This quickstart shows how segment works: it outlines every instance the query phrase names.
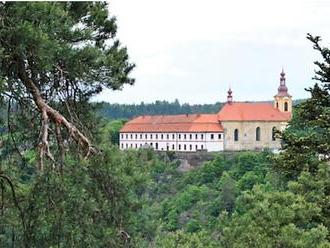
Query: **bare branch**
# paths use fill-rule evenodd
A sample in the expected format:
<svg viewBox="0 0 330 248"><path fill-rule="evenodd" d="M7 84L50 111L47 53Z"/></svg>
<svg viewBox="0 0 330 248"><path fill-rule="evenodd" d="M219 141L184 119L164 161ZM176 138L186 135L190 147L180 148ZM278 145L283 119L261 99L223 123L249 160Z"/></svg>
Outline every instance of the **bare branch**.
<svg viewBox="0 0 330 248"><path fill-rule="evenodd" d="M42 112L42 124L40 134L40 141L38 146L39 154L39 162L40 170L43 170L44 166L43 161L44 163L44 158L45 154L53 163L53 167L54 166L55 160L53 156L50 151L48 139L48 135L49 123L48 115L45 109Z"/></svg>
<svg viewBox="0 0 330 248"><path fill-rule="evenodd" d="M39 146L40 169L44 168L43 167L43 161L45 155L54 162L54 158L50 152L48 140L49 140L48 134L49 122L50 121L59 126L64 126L68 130L69 134L77 143L77 144L86 149L86 154L85 158L89 157L91 154L95 154L96 150L91 144L89 140L77 127L67 120L64 116L47 104L43 98L41 93L39 89L33 81L33 80L26 75L25 66L24 61L19 57L17 57L18 73L20 79L28 91L30 92L37 107L42 116L41 139Z"/></svg>

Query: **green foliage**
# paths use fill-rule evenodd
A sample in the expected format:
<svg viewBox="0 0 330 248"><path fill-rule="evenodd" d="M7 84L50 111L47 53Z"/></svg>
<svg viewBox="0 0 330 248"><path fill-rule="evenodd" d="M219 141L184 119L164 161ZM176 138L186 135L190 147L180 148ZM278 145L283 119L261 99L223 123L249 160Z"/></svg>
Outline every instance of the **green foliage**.
<svg viewBox="0 0 330 248"><path fill-rule="evenodd" d="M133 69L134 65L129 63L126 49L120 46L119 41L115 39L117 25L114 18L109 16L107 2L65 2L61 3L55 2L37 2L29 3L19 2L13 3L5 2L0 4L0 15L2 20L0 31L1 48L0 67L0 75L6 77L7 86L12 90L12 80L19 79L17 59L24 59L33 80L37 80L41 91L45 91L51 87L53 91L61 92L65 95L74 87L78 87L80 92L85 98L101 91L103 87L114 89L121 88L124 83L132 84L133 80L127 77L128 73ZM60 86L63 81L71 84L71 88L64 85ZM21 89L22 84L17 84L17 90Z"/></svg>
<svg viewBox="0 0 330 248"><path fill-rule="evenodd" d="M139 104L113 104L105 102L95 103L99 110L98 113L103 117L110 119L130 119L137 116L142 115L153 115L176 114L182 114L205 113L217 113L223 104L219 102L212 104L197 104L191 105L187 103L181 104L177 98L174 102L162 101L157 101L153 103L146 103L142 102Z"/></svg>
<svg viewBox="0 0 330 248"><path fill-rule="evenodd" d="M100 139L99 143L104 145L107 146L110 144L115 145L119 145L119 132L121 128L122 128L126 121L127 120L115 120L111 121L102 121L105 122L104 126L100 128L99 135Z"/></svg>
<svg viewBox="0 0 330 248"><path fill-rule="evenodd" d="M330 52L328 48L321 47L320 42L320 37L315 37L308 35L308 39L312 41L316 50L322 55L323 62L315 62L319 69L316 73L315 79L319 81L321 85L315 84L313 88L307 89L311 93L311 97L297 107L294 117L290 122L289 128L284 131L282 135L284 152L275 160L275 167L290 179L298 177L302 171L308 171L312 173L317 173L320 162L320 158L329 161L330 157L330 89L330 59L329 61Z"/></svg>
<svg viewBox="0 0 330 248"><path fill-rule="evenodd" d="M222 217L223 223L227 223L223 229L223 238L221 242L224 247L309 247L308 245L313 244L313 247L325 247L330 244L327 240L328 229L314 221L319 217L321 210L315 203L309 202L301 195L296 195L291 192L275 192L277 191L268 192L260 187L254 187L253 191L243 194L238 200L238 204L240 209L240 213L234 214L228 222L228 217L225 213ZM315 240L314 235L318 236L321 239Z"/></svg>
<svg viewBox="0 0 330 248"><path fill-rule="evenodd" d="M210 238L210 233L203 231L195 233L186 233L182 231L177 231L177 232L165 234L162 234L158 236L155 242L155 247L168 248L203 248L207 247L208 248L212 248L219 247L217 243Z"/></svg>

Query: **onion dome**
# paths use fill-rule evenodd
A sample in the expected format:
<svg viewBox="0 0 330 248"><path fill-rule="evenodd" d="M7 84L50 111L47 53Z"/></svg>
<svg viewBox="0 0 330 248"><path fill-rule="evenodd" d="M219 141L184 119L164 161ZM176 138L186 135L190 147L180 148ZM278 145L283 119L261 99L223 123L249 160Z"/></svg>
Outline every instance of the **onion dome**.
<svg viewBox="0 0 330 248"><path fill-rule="evenodd" d="M282 68L282 72L280 74L280 86L278 88L278 92L276 96L291 96L288 93L288 89L286 85L286 80L284 71Z"/></svg>

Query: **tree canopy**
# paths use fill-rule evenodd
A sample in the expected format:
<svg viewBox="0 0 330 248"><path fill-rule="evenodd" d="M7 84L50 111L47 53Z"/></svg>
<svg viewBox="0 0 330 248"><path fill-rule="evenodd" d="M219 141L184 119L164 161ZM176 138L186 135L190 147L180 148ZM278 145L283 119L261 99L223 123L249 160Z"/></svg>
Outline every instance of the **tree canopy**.
<svg viewBox="0 0 330 248"><path fill-rule="evenodd" d="M21 2L0 2L0 78L2 94L13 99L19 104L33 108L32 112L38 112L36 117L29 116L32 121L37 120L36 126L40 129L38 149L39 153L39 167L43 167L44 156L55 162L55 158L51 151L49 142L51 134L55 133L60 153L64 153L63 131L81 146L86 156L96 152L88 137L72 122L55 108L55 103L65 103L69 113L74 112L73 104L81 101L85 101L105 88L116 89L122 88L124 84L133 84L134 80L128 76L134 67L129 61L127 51L116 38L116 19L109 15L107 2L33 2L28 4ZM38 123L40 118L42 124Z"/></svg>

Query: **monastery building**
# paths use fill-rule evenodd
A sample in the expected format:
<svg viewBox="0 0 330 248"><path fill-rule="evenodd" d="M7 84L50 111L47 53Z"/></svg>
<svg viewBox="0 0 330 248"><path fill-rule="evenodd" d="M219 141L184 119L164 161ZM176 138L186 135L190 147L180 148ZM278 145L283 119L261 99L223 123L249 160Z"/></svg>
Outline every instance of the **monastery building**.
<svg viewBox="0 0 330 248"><path fill-rule="evenodd" d="M212 151L260 150L265 149L278 150L281 146L281 141L275 137L275 131L284 129L291 117L292 109L292 97L288 94L288 90L285 79L285 73L282 71L280 75L280 85L272 103L238 102L233 101L233 97L231 89L229 89L226 103L218 113L214 114L199 114L140 116L127 122L120 131L120 149L134 149L150 147L155 150L164 151L194 152L199 150Z"/></svg>

